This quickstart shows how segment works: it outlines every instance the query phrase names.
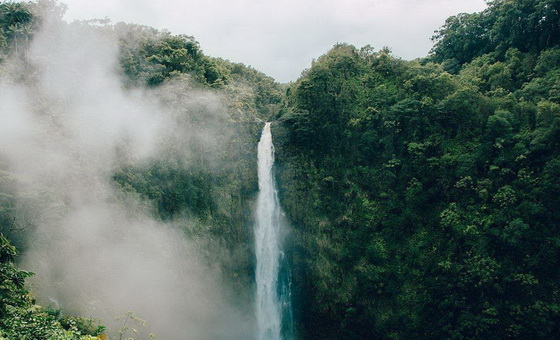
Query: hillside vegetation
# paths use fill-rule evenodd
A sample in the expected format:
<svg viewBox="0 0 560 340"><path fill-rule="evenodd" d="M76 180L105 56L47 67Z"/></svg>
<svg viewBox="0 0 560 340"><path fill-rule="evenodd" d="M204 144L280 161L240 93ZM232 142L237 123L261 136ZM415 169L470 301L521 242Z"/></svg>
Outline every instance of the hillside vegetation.
<svg viewBox="0 0 560 340"><path fill-rule="evenodd" d="M377 338L404 339L448 339L557 338L560 334L560 277L556 269L560 264L559 200L560 178L560 3L546 0L492 0L485 12L452 16L434 36L435 46L427 58L407 62L393 56L389 49L358 48L340 43L318 59L287 92L288 110L275 132L283 141L278 152L282 200L294 225L292 254L303 335L311 339L354 339Z"/></svg>
<svg viewBox="0 0 560 340"><path fill-rule="evenodd" d="M75 35L91 33L92 44L109 41L117 42L118 62L115 70L123 90L131 94L141 91L159 100L157 107L168 112L174 121L172 130L156 142L161 153L147 160L139 160L129 152L124 140L118 151L119 163L111 177L115 190L121 193L122 205L132 198L142 203L145 214L165 225L170 225L183 231L185 238L195 246L209 268L220 268L221 280L246 301L251 301L253 268L252 241L252 204L257 190L256 165L256 147L263 121L277 114L282 104L283 90L273 79L247 66L205 55L195 38L184 35L174 35L145 26L121 23L113 24L106 20L66 23L61 20L67 7L55 1L42 0L34 2L0 2L0 77L4 86L18 86L25 89L34 100L34 115L55 121L63 115L56 110L66 110L52 94L41 88L40 62L53 56L36 56L33 52L35 39L47 24ZM8 157L0 153L0 239L6 250L2 254L2 306L0 310L0 336L9 339L69 339L105 336L100 321L67 316L74 311L43 297L44 308L39 306L24 284L25 278L34 275L14 267L15 250L10 242L22 252L38 246L35 235L43 221L37 220L38 212L46 206L56 206L63 212L71 211L73 203L68 199L60 205L55 188L29 185L28 179L13 170ZM134 336L132 328L126 321L122 329L111 329L108 333L127 337ZM128 323L134 323L135 314L125 314ZM79 77L82 70L75 68L73 76ZM34 287L36 293L49 287ZM138 336L142 338L142 327L138 326Z"/></svg>

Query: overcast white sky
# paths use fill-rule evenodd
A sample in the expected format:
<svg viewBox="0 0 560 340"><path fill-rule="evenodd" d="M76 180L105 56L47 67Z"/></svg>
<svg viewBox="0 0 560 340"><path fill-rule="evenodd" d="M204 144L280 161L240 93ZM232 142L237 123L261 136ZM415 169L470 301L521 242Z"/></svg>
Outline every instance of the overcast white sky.
<svg viewBox="0 0 560 340"><path fill-rule="evenodd" d="M405 59L412 59L426 55L431 47L430 37L444 22L447 17L462 12L476 12L486 8L485 0L59 0L69 6L65 19L69 21L109 17L113 23L121 21L146 25L180 34L192 35L199 41L204 52L209 55L247 64L283 82L296 80L304 69L310 67L311 61L323 54L337 42L345 42L360 47L370 43L376 50L389 45L395 55Z"/></svg>

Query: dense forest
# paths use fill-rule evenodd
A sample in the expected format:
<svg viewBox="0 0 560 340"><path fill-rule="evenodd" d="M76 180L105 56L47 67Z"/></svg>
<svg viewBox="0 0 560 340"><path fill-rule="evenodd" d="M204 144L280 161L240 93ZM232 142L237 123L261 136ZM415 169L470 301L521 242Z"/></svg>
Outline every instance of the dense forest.
<svg viewBox="0 0 560 340"><path fill-rule="evenodd" d="M485 12L452 16L433 37L434 47L428 57L410 62L392 56L389 49L376 50L339 44L318 59L287 91L287 107L276 132L286 137L278 153L283 202L294 225L293 251L303 332L306 338L339 339L391 338L396 339L441 339L556 338L560 336L559 264L560 246L559 220L560 150L560 2L543 0L490 1Z"/></svg>
<svg viewBox="0 0 560 340"><path fill-rule="evenodd" d="M78 168L96 167L104 158L81 164L83 156L73 158L67 177L89 188L101 183L109 188L99 195L112 206L142 210L157 227L178 230L192 244L205 268L218 268L218 281L240 299L250 301L254 287L253 206L257 190L256 147L264 121L272 121L280 201L291 226L284 245L291 264L297 337L301 339L559 339L560 335L560 219L555 210L560 206L560 3L555 0L493 0L482 13L452 15L433 36L433 49L427 57L407 62L393 55L390 48L378 49L339 44L315 60L296 82L284 85L245 65L205 55L195 38L137 25L96 20L67 24L62 19L66 7L56 1L43 0L34 2L0 2L0 92L15 86L30 94L32 112L72 145L72 132L62 131L76 95L60 98L41 70L44 57L33 51L61 31L77 41L86 33L94 42L113 41L117 62L108 66L117 76L119 90L132 97L139 91L157 99L158 110L171 117L170 130L156 139L157 153L142 160L126 137L107 148L118 157L106 171L89 172ZM45 281L59 288L72 281L61 272L46 281L50 274L42 269L35 274L19 268L33 268L34 250L60 244L42 236L62 229L78 202L70 191L38 182L18 170L6 139L0 135L0 339L63 339L150 338L142 333L143 317L149 326L151 317L123 310L117 326L90 317L97 309L71 298L51 300ZM87 77L79 63L66 63L70 76ZM155 330L156 338L173 338L173 333ZM80 249L89 249L89 241L75 245ZM41 34L47 26L57 30ZM52 59L65 57L54 52Z"/></svg>

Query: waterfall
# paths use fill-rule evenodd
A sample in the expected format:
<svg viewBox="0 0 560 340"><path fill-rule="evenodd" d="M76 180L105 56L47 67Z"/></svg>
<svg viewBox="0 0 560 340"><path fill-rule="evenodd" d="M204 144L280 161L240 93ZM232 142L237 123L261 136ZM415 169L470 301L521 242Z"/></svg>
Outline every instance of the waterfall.
<svg viewBox="0 0 560 340"><path fill-rule="evenodd" d="M289 266L281 249L281 214L273 172L274 156L274 149L270 127L270 123L265 124L258 146L258 171L259 191L257 200L255 234L256 275L256 304L257 340L270 340L291 339L293 335L293 320L291 306L291 282Z"/></svg>

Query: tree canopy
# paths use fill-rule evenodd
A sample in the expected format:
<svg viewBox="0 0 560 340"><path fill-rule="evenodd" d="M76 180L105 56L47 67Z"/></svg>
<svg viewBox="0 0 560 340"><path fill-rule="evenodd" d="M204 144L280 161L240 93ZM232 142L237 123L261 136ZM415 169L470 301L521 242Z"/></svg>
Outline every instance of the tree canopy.
<svg viewBox="0 0 560 340"><path fill-rule="evenodd" d="M452 16L435 35L435 45L430 57L409 63L391 55L387 49L378 51L339 44L318 59L288 91L288 109L275 133L284 140L278 151L282 200L295 226L293 257L304 333L308 338L345 339L381 338L406 339L554 338L559 336L560 301L557 295L559 276L551 269L559 265L558 229L558 171L560 108L558 98L558 1L492 1L484 12Z"/></svg>

